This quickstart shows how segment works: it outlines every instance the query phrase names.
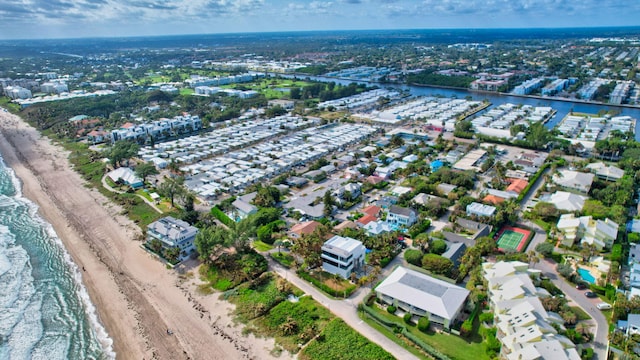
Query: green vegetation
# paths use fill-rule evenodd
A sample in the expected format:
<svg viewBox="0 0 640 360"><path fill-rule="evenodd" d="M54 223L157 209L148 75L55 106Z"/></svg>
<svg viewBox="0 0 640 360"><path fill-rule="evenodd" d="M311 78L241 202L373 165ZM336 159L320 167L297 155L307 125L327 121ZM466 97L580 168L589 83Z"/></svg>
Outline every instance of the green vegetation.
<svg viewBox="0 0 640 360"><path fill-rule="evenodd" d="M278 252L274 252L269 254L273 259L282 265L287 268L291 268L292 266L295 262L295 258L291 255L288 253Z"/></svg>
<svg viewBox="0 0 640 360"><path fill-rule="evenodd" d="M408 76L406 82L410 84L423 85L440 86L449 87L468 88L469 86L476 78L472 76L450 76L438 74L432 71L427 70L417 74Z"/></svg>
<svg viewBox="0 0 640 360"><path fill-rule="evenodd" d="M350 283L349 281L342 278L338 275L333 275L323 271L315 271L311 274L300 269L296 272L301 278L309 282L324 292L336 298L347 298L357 289L356 285Z"/></svg>
<svg viewBox="0 0 640 360"><path fill-rule="evenodd" d="M273 249L273 246L269 244L263 242L259 240L255 240L252 244L254 249L259 252L265 252L270 250Z"/></svg>
<svg viewBox="0 0 640 360"><path fill-rule="evenodd" d="M300 353L299 357L301 360L324 359L343 359L347 353L349 358L367 360L365 359L376 360L395 359L389 353L377 345L370 342L339 319L333 319L327 326L320 335L315 339Z"/></svg>

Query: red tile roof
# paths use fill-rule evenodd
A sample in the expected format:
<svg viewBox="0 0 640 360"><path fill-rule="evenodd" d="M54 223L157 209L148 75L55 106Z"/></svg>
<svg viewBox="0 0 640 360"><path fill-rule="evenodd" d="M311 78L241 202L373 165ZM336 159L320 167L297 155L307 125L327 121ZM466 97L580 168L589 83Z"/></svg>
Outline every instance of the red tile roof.
<svg viewBox="0 0 640 360"><path fill-rule="evenodd" d="M483 198L484 203L485 202L491 203L495 205L505 202L504 201L506 200L504 198L493 195L488 195Z"/></svg>
<svg viewBox="0 0 640 360"><path fill-rule="evenodd" d="M299 235L308 234L312 234L318 226L322 224L321 223L311 220L313 221L302 222L304 223L299 223L293 226L290 231Z"/></svg>
<svg viewBox="0 0 640 360"><path fill-rule="evenodd" d="M381 209L382 208L374 205L371 205L365 208L360 211L362 214L369 215L377 218L379 216Z"/></svg>
<svg viewBox="0 0 640 360"><path fill-rule="evenodd" d="M511 183L506 189L506 191L512 191L519 194L521 192L525 189L529 182L523 179L513 178L514 179L510 179Z"/></svg>
<svg viewBox="0 0 640 360"><path fill-rule="evenodd" d="M366 215L357 220L358 223L364 226L373 221L377 221L378 219L375 217L370 215Z"/></svg>

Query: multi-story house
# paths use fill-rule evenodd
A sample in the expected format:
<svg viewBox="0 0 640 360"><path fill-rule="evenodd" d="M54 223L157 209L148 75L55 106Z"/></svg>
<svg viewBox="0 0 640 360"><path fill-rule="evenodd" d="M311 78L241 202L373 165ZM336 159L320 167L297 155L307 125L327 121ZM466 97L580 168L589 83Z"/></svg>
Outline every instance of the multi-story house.
<svg viewBox="0 0 640 360"><path fill-rule="evenodd" d="M324 271L335 275L339 275L346 279L350 277L352 273L361 267L364 263L365 247L361 242L352 238L344 237L336 235L326 241L322 247L322 252L321 257L323 262L322 266Z"/></svg>
<svg viewBox="0 0 640 360"><path fill-rule="evenodd" d="M178 258L181 261L187 259L190 255L196 251L194 241L199 229L190 225L186 222L169 216L158 220L148 225L147 230L147 241L158 240L162 243L163 248L176 248L180 249L180 254Z"/></svg>

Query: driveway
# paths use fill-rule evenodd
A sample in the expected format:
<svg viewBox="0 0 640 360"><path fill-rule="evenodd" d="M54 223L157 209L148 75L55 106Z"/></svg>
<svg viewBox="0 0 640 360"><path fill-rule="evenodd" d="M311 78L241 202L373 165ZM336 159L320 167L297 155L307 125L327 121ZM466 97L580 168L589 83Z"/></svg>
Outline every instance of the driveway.
<svg viewBox="0 0 640 360"><path fill-rule="evenodd" d="M607 360L608 338L608 324L606 319L602 312L596 308L596 304L602 302L599 298L591 299L587 298L584 294L585 290L577 290L573 285L557 274L555 269L557 264L552 260L546 259L534 266L542 271L543 275L547 276L557 287L564 292L567 298L571 300L591 316L595 323L596 328L594 340L592 343L594 351L594 355L593 359L600 360Z"/></svg>
<svg viewBox="0 0 640 360"><path fill-rule="evenodd" d="M357 305L369 292L371 288L365 287L361 287L351 295L348 299L340 300L332 299L305 281L299 278L295 272L282 266L273 260L270 256L266 256L269 263L269 268L316 300L358 332L387 351L398 359L418 359L418 358L370 326L359 318L357 311ZM391 264L385 269L391 269Z"/></svg>

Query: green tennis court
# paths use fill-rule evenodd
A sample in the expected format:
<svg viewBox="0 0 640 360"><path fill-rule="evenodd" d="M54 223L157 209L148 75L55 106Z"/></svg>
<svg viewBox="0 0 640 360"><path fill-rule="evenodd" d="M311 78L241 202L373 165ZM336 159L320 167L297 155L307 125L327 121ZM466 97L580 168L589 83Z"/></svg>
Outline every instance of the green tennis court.
<svg viewBox="0 0 640 360"><path fill-rule="evenodd" d="M524 234L510 230L505 229L501 235L497 242L498 247L504 250L519 251L519 246L524 237Z"/></svg>

